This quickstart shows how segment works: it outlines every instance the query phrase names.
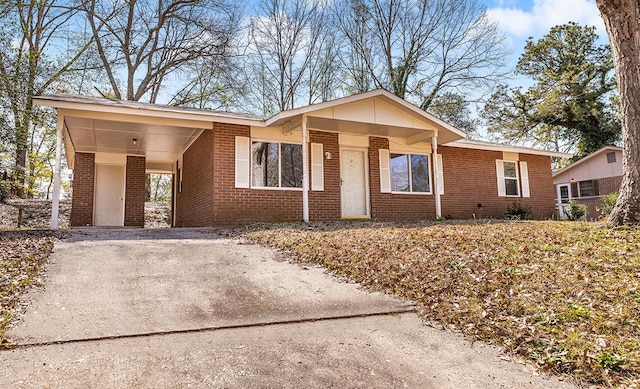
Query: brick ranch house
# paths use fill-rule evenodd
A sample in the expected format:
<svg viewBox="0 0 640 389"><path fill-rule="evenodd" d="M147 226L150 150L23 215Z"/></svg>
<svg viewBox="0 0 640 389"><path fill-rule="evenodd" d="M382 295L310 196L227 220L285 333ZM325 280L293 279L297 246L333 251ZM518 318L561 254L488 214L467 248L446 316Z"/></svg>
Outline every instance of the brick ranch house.
<svg viewBox="0 0 640 389"><path fill-rule="evenodd" d="M464 133L383 89L279 113L271 118L99 98L59 95L36 97L35 104L57 108L58 119L58 167L61 146L64 141L68 164L73 170L71 226L144 226L145 173L166 173L174 175L172 225L176 227L212 226L258 222L307 221L327 221L354 218L381 220L406 220L433 219L440 216L456 218L504 217L507 207L515 201L530 206L535 218L551 218L556 210L550 160L551 156L568 157L568 154L464 140ZM55 190L52 228L56 228L58 194Z"/></svg>
<svg viewBox="0 0 640 389"><path fill-rule="evenodd" d="M601 216L598 210L601 204L603 195L619 191L622 181L623 168L622 163L622 148L614 146L605 146L553 174L553 181L556 188L556 206L559 217L566 218L565 211L568 207L571 200L586 206L588 219L596 219Z"/></svg>

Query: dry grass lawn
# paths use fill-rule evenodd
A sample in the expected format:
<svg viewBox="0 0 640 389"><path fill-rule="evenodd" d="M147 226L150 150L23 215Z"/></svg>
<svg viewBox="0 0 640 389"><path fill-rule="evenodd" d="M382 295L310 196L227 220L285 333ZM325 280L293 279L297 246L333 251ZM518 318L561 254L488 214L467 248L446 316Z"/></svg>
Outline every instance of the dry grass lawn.
<svg viewBox="0 0 640 389"><path fill-rule="evenodd" d="M42 285L41 270L48 258L53 248L53 243L64 233L55 233L50 231L18 230L16 231L0 231L0 348L5 343L4 332L11 319L22 311L24 302L22 298L25 292L32 286Z"/></svg>
<svg viewBox="0 0 640 389"><path fill-rule="evenodd" d="M471 338L501 345L508 351L531 360L543 370L572 376L580 382L601 386L640 387L640 229L609 229L595 223L547 222L457 223L414 225L336 224L303 226L288 225L250 232L245 235L250 240L285 250L298 261L317 263L340 275L372 288L419 301L424 318L461 331Z"/></svg>

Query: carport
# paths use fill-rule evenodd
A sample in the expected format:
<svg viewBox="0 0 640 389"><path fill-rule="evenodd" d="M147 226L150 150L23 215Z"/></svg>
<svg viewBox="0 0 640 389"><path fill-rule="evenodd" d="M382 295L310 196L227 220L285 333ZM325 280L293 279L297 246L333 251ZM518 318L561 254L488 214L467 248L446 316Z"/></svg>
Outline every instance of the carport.
<svg viewBox="0 0 640 389"><path fill-rule="evenodd" d="M76 225L107 226L143 226L145 175L149 173L172 174L174 178L174 191L180 172L180 156L203 131L212 130L213 122L223 117L225 122L254 125L263 118L240 115L127 101L65 95L41 96L34 99L35 104L57 108L57 139L51 229L57 229L60 192L60 175L63 142L69 168L74 170L74 190L73 207L75 211Z"/></svg>

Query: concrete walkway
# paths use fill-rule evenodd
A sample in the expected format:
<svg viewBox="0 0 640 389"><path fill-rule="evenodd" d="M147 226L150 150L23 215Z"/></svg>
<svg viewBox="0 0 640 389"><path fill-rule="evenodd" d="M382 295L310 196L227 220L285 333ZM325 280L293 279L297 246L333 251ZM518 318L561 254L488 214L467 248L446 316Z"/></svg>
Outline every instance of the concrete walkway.
<svg viewBox="0 0 640 389"><path fill-rule="evenodd" d="M407 302L376 293L368 293L328 275L320 269L290 264L273 250L216 237L208 230L88 230L74 231L71 241L57 243L48 268L44 289L31 291L32 304L22 321L8 332L8 338L19 346L15 349L0 351L0 387L120 388L137 387L256 387L328 387L507 388L522 387L569 388L570 384L535 375L531 366L507 362L495 348L465 342L460 336L423 325Z"/></svg>

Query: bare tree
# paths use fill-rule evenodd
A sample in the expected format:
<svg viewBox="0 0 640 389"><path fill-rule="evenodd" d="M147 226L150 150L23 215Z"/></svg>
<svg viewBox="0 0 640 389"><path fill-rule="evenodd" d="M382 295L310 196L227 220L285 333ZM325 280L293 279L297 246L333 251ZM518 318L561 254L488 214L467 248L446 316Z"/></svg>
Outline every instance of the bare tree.
<svg viewBox="0 0 640 389"><path fill-rule="evenodd" d="M356 65L353 72L355 89L363 89L368 85L359 65L364 65L376 88L386 88L401 98L415 100L425 111L442 91L461 93L476 88L486 88L502 77L507 53L503 46L504 37L498 30L496 24L487 18L484 6L477 0L342 0L339 23L340 29L350 46L347 52L348 61Z"/></svg>
<svg viewBox="0 0 640 389"><path fill-rule="evenodd" d="M82 8L88 19L95 42L97 52L102 63L114 95L117 99L140 100L144 98L151 102L156 102L166 80L178 69L198 59L224 58L227 54L234 35L237 30L239 14L236 6L225 0L176 0L164 1L142 0L87 0L82 3ZM124 81L119 78L120 74L125 76Z"/></svg>
<svg viewBox="0 0 640 389"><path fill-rule="evenodd" d="M311 67L318 49L326 13L320 0L260 0L257 15L251 18L249 36L250 41L249 52L249 76L256 87L260 109L265 115L292 108L298 103L298 99L303 96L301 90L306 81L307 70Z"/></svg>
<svg viewBox="0 0 640 389"><path fill-rule="evenodd" d="M35 167L28 164L30 152L45 146L41 142L47 142L46 130L41 134L35 134L43 123L32 101L33 97L48 92L65 75L73 70L74 65L86 51L91 43L90 39L85 40L82 36L74 36L74 45L68 45L68 39L61 33L75 16L78 10L68 0L18 1L12 2L0 2L0 99L4 108L5 132L15 156L14 170L16 194L22 198L25 194L24 188L26 176L35 172Z"/></svg>
<svg viewBox="0 0 640 389"><path fill-rule="evenodd" d="M637 70L640 66L640 8L636 0L595 0L601 12L610 38L618 84L622 114L623 168L623 177L618 199L616 204L609 216L608 222L614 225L631 224L640 224L640 74Z"/></svg>
<svg viewBox="0 0 640 389"><path fill-rule="evenodd" d="M347 94L354 94L366 92L372 89L374 84L369 64L375 63L372 56L372 42L375 38L369 26L370 19L367 6L360 0L346 0L348 1L336 2L334 8L336 25L348 44L344 44L339 57L344 71L346 83L343 87Z"/></svg>

